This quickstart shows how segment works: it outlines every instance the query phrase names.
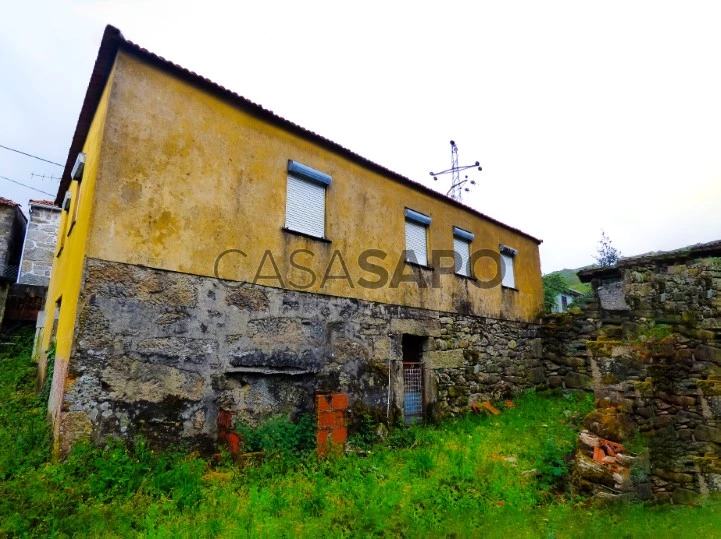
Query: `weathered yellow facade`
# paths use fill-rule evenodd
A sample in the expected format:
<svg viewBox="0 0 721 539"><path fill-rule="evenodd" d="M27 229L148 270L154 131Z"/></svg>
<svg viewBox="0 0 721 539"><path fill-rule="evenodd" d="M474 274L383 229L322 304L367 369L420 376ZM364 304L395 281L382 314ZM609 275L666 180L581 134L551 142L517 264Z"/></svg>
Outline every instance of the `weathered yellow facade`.
<svg viewBox="0 0 721 539"><path fill-rule="evenodd" d="M94 204L95 217L85 253L91 257L213 277L216 258L227 249L240 249L248 256L228 254L219 265L220 277L252 282L267 249L271 252L286 286L290 282L305 285L311 281L310 275L292 267L288 259L295 249L309 249L315 255L297 255L296 262L312 268L319 278L306 291L450 312L458 310L459 302L467 302L474 314L519 320L534 321L541 311L541 278L537 242L406 185L378 175L344 158L258 118L124 52L118 56L110 99L111 103L104 137L112 151L104 153ZM365 249L379 249L390 255L383 261L375 261L392 274L404 247L404 207L432 216L428 249L453 250L453 225L475 233L472 249L497 249L501 243L518 249L515 268L517 290L477 288L471 281L454 275L443 275L440 288L420 288L414 283L402 283L396 288L369 289L356 285L361 277L374 279L358 267L357 259ZM326 236L332 243L299 237L284 231L286 195L287 163L290 158L333 176L326 198ZM328 280L321 289L322 278L336 249L346 262L354 287L342 279ZM483 259L475 270L487 279L494 268L490 259ZM259 285L282 286L278 279L258 279ZM341 263L336 257L330 274L342 275ZM261 276L275 273L267 258ZM432 272L417 269L430 281Z"/></svg>
<svg viewBox="0 0 721 539"><path fill-rule="evenodd" d="M62 212L58 232L58 242L45 304L46 325L42 333L41 351L47 351L53 342L56 344L53 379L66 380L77 318L78 303L87 248L87 241L92 225L95 192L110 95L110 91L113 85L113 73L111 73L92 122L82 151L88 156L81 181L74 180L70 185L71 201L71 210ZM62 387L56 384L50 397L49 410L51 415L55 417L60 411L62 396ZM44 360L40 367L44 369Z"/></svg>
<svg viewBox="0 0 721 539"><path fill-rule="evenodd" d="M543 305L538 240L402 178L221 89L123 40L117 29L107 29L63 177L71 195L71 211L63 211L57 253L48 294L42 349L57 345L50 409L58 442L64 446L81 436L125 433L149 413L162 432L189 438L213 436L218 410L244 414L281 408L298 411L311 405L314 390L346 391L371 406L403 409L402 365L408 335L423 340L414 345L427 363L427 405L438 399L439 414L462 411L472 387L497 394L530 386L539 375L536 326ZM285 230L289 160L333 177L325 192L325 233L321 240ZM441 270L431 253L444 250L443 266L452 265L453 226L474 234L470 250L486 252L474 267L475 280ZM404 263L406 208L428 216L427 243L431 268ZM500 287L500 245L514 249L515 288ZM364 286L378 279L358 262L368 249L386 254L370 261L387 273L383 286ZM69 182L68 166L80 150L87 155L82 180ZM479 372L480 362L494 362L491 377ZM393 273L416 277L393 286ZM463 378L470 369L477 381Z"/></svg>

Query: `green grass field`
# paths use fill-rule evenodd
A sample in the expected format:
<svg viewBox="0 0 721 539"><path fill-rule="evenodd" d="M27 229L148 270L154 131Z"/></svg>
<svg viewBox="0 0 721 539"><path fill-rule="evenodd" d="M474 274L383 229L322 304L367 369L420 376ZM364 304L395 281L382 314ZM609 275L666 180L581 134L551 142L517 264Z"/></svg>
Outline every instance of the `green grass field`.
<svg viewBox="0 0 721 539"><path fill-rule="evenodd" d="M567 484L568 455L572 452L579 422L592 405L589 399L571 395L526 394L499 416L469 416L439 425L392 430L382 443L372 443L369 430L355 437L355 443L368 453L317 460L312 451L285 450L282 454L268 454L262 464L240 469L226 461L215 465L179 449L156 454L139 440L130 448L119 442L100 449L78 444L69 458L60 464L51 461L44 398L35 392L35 369L30 360L31 335L25 331L1 337L0 364L0 536L299 537L362 537L385 536L412 537L721 537L721 500L707 500L696 507L651 506L640 504L599 506L574 496Z"/></svg>

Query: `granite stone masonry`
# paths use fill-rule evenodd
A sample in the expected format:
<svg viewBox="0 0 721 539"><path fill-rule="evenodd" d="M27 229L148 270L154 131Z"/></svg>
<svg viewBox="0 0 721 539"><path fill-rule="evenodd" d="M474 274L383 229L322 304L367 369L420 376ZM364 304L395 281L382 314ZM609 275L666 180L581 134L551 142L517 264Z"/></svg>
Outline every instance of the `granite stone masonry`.
<svg viewBox="0 0 721 539"><path fill-rule="evenodd" d="M21 284L27 284L48 287L56 245L61 209L49 201L30 200L30 215L25 238L18 281Z"/></svg>
<svg viewBox="0 0 721 539"><path fill-rule="evenodd" d="M390 422L403 421L404 385L403 378L404 336L412 336L420 347L420 359L423 366L423 399L425 416L429 419L466 413L473 402L509 398L544 381L540 359L542 351L538 325L453 314L226 281L91 259L86 263L73 350L65 390L51 402L61 452L75 439L88 436L97 442L109 435L128 437L141 432L158 447L183 440L210 451L218 436L218 414L251 424L278 413L292 418L314 411L316 394L341 393L349 395L348 419L351 429L359 413L369 413Z"/></svg>
<svg viewBox="0 0 721 539"><path fill-rule="evenodd" d="M601 497L639 497L685 504L699 495L721 490L721 257L721 241L666 253L656 253L622 260L611 268L590 268L579 271L580 279L593 283L594 299L587 305L571 313L548 317L542 330L545 348L543 365L549 386L594 391L598 408L585 419L585 429L580 438L574 478L581 489Z"/></svg>

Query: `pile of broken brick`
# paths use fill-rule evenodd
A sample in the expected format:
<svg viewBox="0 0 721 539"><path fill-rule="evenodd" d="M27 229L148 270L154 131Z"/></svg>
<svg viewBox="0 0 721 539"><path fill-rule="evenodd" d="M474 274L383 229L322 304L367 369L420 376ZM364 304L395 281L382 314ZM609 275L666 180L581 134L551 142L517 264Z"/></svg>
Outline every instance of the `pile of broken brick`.
<svg viewBox="0 0 721 539"><path fill-rule="evenodd" d="M573 482L583 493L590 494L600 498L627 498L644 497L643 488L639 488L638 479L638 473L632 475L632 468L642 472L644 468L644 459L638 456L629 455L621 443L605 439L593 434L587 430L583 430L580 434L578 440L578 448L573 469Z"/></svg>

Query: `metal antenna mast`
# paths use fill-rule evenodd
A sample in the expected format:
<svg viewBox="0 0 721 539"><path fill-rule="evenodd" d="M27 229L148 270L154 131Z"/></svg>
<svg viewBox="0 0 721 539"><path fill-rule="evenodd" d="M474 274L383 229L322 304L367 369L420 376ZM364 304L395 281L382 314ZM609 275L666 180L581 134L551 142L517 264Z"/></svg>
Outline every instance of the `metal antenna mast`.
<svg viewBox="0 0 721 539"><path fill-rule="evenodd" d="M451 139L451 158L452 164L451 168L437 173L429 172L435 181L438 180L437 176L450 173L452 178L451 186L446 195L459 202L462 200L462 193L470 190L469 185L475 185L475 180L469 180L467 174L463 180L460 179L460 172L475 167L481 172L482 169L478 161L471 165L458 166L458 148L455 142Z"/></svg>

